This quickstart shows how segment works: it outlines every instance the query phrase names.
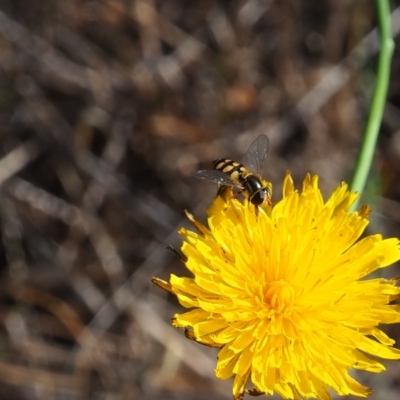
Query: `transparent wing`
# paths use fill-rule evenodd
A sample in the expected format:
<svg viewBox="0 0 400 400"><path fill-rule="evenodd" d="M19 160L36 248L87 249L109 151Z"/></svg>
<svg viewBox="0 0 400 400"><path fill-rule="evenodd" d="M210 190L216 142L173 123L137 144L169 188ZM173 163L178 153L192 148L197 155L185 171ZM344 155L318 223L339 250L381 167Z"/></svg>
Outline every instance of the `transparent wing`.
<svg viewBox="0 0 400 400"><path fill-rule="evenodd" d="M267 158L269 147L269 140L267 136L262 134L256 138L251 144L246 154L246 165L251 171L256 173L257 175L261 175L262 168Z"/></svg>
<svg viewBox="0 0 400 400"><path fill-rule="evenodd" d="M238 183L234 181L225 173L221 171L215 170L202 170L195 172L191 175L199 179L205 180L211 182L227 186L232 186L237 187L241 189L243 189L243 187Z"/></svg>

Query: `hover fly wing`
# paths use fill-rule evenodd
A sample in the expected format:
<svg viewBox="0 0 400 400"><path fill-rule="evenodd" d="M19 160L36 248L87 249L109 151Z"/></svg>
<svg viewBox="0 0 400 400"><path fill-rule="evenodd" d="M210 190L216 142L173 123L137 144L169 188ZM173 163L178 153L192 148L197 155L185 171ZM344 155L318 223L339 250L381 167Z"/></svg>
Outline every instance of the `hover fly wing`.
<svg viewBox="0 0 400 400"><path fill-rule="evenodd" d="M243 187L238 183L234 181L225 173L221 171L215 170L200 170L194 173L191 175L199 179L205 180L209 182L216 183L221 185L239 187L237 188L243 189Z"/></svg>
<svg viewBox="0 0 400 400"><path fill-rule="evenodd" d="M269 140L267 136L262 134L256 138L251 144L246 154L246 165L251 171L256 173L259 176L261 176L261 172L264 164L267 158L269 147Z"/></svg>

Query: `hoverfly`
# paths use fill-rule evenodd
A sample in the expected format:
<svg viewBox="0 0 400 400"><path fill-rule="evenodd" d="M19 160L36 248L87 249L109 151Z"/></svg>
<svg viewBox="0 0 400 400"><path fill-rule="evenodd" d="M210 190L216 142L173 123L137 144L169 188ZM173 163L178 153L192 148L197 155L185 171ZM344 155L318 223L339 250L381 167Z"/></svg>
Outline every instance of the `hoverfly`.
<svg viewBox="0 0 400 400"><path fill-rule="evenodd" d="M246 154L246 162L250 170L240 163L229 159L218 159L213 162L213 170L199 170L192 175L200 179L219 184L220 186L218 194L224 196L228 187L231 191L232 187L238 188L243 195L248 198L251 203L255 206L268 205L272 205L271 195L271 191L263 182L260 174L264 163L268 155L269 141L267 135L261 134L251 144Z"/></svg>

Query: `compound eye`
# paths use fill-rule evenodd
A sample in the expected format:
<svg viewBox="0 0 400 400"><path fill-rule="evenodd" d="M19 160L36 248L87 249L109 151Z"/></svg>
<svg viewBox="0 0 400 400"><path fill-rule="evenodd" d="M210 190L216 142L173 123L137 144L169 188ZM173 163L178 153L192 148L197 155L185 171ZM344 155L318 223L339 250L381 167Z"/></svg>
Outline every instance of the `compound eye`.
<svg viewBox="0 0 400 400"><path fill-rule="evenodd" d="M250 200L252 204L258 206L264 203L264 202L266 198L266 191L264 190L259 190L259 191L255 193L251 196Z"/></svg>

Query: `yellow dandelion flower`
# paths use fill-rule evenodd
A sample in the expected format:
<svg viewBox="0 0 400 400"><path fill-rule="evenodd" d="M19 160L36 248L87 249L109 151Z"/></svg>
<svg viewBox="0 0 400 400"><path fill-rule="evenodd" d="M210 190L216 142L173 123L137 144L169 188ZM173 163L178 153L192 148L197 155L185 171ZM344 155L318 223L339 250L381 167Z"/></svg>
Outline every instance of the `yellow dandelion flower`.
<svg viewBox="0 0 400 400"><path fill-rule="evenodd" d="M330 399L330 389L341 395L365 397L372 391L351 377L348 370L355 369L378 373L386 368L374 358L400 359L400 351L392 347L395 342L378 328L378 324L390 324L400 322L400 306L389 303L400 297L400 288L395 286L397 279L362 279L379 268L384 268L400 259L399 239L384 239L378 234L359 239L368 223L369 208L365 205L358 211L350 213L350 207L358 196L350 192L346 184L340 185L325 203L318 187L318 177L306 175L301 193L295 190L291 176L287 173L283 187L283 198L272 207L256 212L248 202L235 199L226 202L218 196L208 211L208 228L187 214L199 233L181 228L180 233L184 238L182 249L187 267L195 277L188 278L172 275L168 283L154 277L153 282L177 295L182 306L193 309L187 313L174 315L173 326L185 328L187 337L203 344L220 348L215 374L218 378L225 379L234 376L233 389L234 399L241 399L245 392L255 395L276 393L285 399L315 398ZM254 389L245 389L248 380L252 382Z"/></svg>

